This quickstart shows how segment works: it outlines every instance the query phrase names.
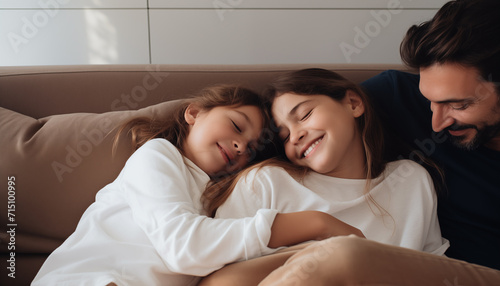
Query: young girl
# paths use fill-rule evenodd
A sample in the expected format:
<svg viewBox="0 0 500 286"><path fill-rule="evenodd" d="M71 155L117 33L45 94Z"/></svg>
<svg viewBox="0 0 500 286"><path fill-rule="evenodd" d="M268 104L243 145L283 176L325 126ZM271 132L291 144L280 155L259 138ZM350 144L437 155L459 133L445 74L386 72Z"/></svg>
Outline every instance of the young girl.
<svg viewBox="0 0 500 286"><path fill-rule="evenodd" d="M134 143L139 147L129 159L117 179L98 192L95 201L84 213L74 233L50 255L33 281L33 285L194 285L200 279L194 276L204 276L230 262L259 256L274 251L267 246L279 246L284 245L279 235L271 235L271 227L277 212L273 210L261 210L251 217L243 219L213 219L205 216L200 198L208 182L217 183L216 178L226 176L244 167L255 155L262 128L267 122L261 98L250 90L232 86L217 86L203 90L199 96L189 100L176 111L171 122L154 122L149 119L135 119L129 123ZM330 221L339 222L330 216Z"/></svg>
<svg viewBox="0 0 500 286"><path fill-rule="evenodd" d="M219 206L207 202L208 209L218 207L216 217L242 217L253 216L257 210L264 208L274 209L281 213L309 210L323 211L360 230L368 239L380 242L442 255L450 244L441 235L436 213L437 203L432 181L426 170L418 164L408 160L403 160L386 163L382 157L383 150L382 131L365 95L358 86L330 71L319 69L307 69L288 74L276 80L271 86L268 96L274 122L288 162L278 160L266 161L246 173L246 177L239 180L226 202ZM230 265L203 280L200 285L248 285L255 285L275 268L280 266L296 251L288 251ZM291 228L286 231L294 232L296 228Z"/></svg>

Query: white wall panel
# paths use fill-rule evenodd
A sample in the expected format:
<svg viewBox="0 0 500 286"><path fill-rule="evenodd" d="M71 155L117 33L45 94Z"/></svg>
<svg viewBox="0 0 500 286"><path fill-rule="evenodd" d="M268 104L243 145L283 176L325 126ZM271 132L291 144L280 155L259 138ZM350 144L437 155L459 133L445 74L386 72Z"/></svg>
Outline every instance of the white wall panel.
<svg viewBox="0 0 500 286"><path fill-rule="evenodd" d="M320 8L363 9L371 9L376 8L381 9L385 9L389 6L396 6L404 8L419 8L423 9L430 8L439 8L449 0L167 0L149 0L149 4L150 8L191 8L226 9L244 9L248 8L267 9L272 9L276 8L285 9L307 9L311 8L316 9Z"/></svg>
<svg viewBox="0 0 500 286"><path fill-rule="evenodd" d="M398 49L401 38L410 25L430 18L447 0L188 0L0 0L0 65L83 64L178 63L201 64L313 63L399 63Z"/></svg>
<svg viewBox="0 0 500 286"><path fill-rule="evenodd" d="M87 10L58 10L51 14L44 10L0 10L0 34L2 38L0 42L0 65L46 65L69 64L88 64L149 63L149 53L147 14L146 10L107 10L89 9Z"/></svg>
<svg viewBox="0 0 500 286"><path fill-rule="evenodd" d="M0 8L29 9L54 9L63 8L61 9L70 8L142 8L147 8L147 0L0 0Z"/></svg>
<svg viewBox="0 0 500 286"><path fill-rule="evenodd" d="M404 34L410 25L426 20L434 15L434 10L288 10L214 10L198 9L175 10L150 10L151 34L151 51L153 63L191 64L255 64L278 63L400 63L399 44Z"/></svg>

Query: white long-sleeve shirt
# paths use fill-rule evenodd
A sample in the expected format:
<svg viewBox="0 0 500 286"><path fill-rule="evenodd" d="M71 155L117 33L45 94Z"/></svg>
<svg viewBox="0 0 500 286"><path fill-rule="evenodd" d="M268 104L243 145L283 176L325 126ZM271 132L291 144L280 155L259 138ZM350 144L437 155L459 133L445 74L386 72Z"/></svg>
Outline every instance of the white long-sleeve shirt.
<svg viewBox="0 0 500 286"><path fill-rule="evenodd" d="M277 212L273 210L259 210L250 217L241 219L214 219L201 215L203 212L200 197L209 179L208 175L186 158L169 142L163 139L155 139L146 143L131 156L116 180L100 190L96 196L96 200L83 214L75 231L67 240L50 255L38 273L32 285L106 285L112 282L120 285L195 285L199 280L198 276L204 276L236 260L247 259L272 252L267 246L270 236L270 228Z"/></svg>
<svg viewBox="0 0 500 286"><path fill-rule="evenodd" d="M255 169L249 172L245 179L239 181L229 199L218 209L216 217L228 217L239 218L252 216L260 209L265 208L277 210L281 213L294 212L306 210L319 210L330 214L346 223L358 228L369 239L388 244L424 251L438 255L442 255L449 246L449 242L442 238L437 217L437 202L433 184L429 175L425 169L416 163L408 160L403 160L389 163L381 176L373 180L374 186L370 191L371 196L380 207L390 215L380 215L381 210L364 196L365 180L335 178L311 172L300 182L296 181L283 169L279 167L264 167L260 170Z"/></svg>

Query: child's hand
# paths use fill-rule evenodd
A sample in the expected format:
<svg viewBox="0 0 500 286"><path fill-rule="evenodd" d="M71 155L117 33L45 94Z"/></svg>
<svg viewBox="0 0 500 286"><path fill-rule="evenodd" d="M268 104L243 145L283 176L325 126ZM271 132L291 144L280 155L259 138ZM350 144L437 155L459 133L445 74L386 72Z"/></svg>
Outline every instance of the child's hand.
<svg viewBox="0 0 500 286"><path fill-rule="evenodd" d="M268 246L273 248L293 245L307 241L314 240L320 240L335 236L354 234L360 237L365 237L362 232L358 229L345 223L326 213L318 211L303 211L293 213L277 214L271 229L271 237Z"/></svg>
<svg viewBox="0 0 500 286"><path fill-rule="evenodd" d="M345 223L342 221L328 214L320 212L317 212L318 219L323 221L324 232L319 235L316 240L322 240L330 237L337 236L348 235L353 234L359 237L366 238L362 232L357 228Z"/></svg>

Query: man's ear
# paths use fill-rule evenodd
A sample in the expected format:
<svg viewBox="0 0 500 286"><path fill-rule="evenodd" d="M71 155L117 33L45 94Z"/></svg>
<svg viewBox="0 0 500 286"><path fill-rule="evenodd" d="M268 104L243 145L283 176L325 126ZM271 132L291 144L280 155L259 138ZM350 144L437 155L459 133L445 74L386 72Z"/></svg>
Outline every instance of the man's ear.
<svg viewBox="0 0 500 286"><path fill-rule="evenodd" d="M346 91L346 96L348 100L348 104L349 104L355 118L359 117L364 114L365 109L363 101L360 95L359 95L355 92L351 90Z"/></svg>
<svg viewBox="0 0 500 286"><path fill-rule="evenodd" d="M186 122L190 125L194 125L195 121L199 114L201 109L197 106L193 104L190 104L186 109L184 113L184 117Z"/></svg>

